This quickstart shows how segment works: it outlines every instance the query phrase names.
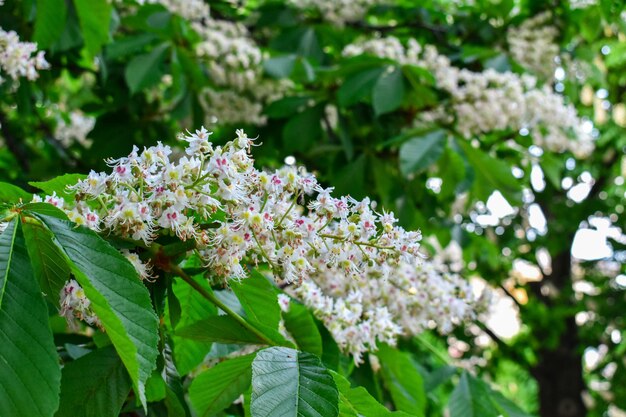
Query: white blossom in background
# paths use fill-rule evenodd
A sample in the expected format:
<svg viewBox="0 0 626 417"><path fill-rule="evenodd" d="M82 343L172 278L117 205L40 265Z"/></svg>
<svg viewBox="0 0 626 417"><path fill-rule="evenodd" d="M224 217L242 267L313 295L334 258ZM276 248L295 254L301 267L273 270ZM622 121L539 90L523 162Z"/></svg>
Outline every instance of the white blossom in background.
<svg viewBox="0 0 626 417"><path fill-rule="evenodd" d="M87 324L102 328L100 320L92 310L90 301L86 296L82 288L77 281L70 279L65 285L60 292L60 315L65 317L69 324L73 326L75 325L75 320L78 319L85 321Z"/></svg>
<svg viewBox="0 0 626 417"><path fill-rule="evenodd" d="M366 15L369 9L377 5L384 4L388 4L390 0L289 0L288 3L294 7L301 10L313 10L318 12L322 19L338 26L342 26L350 22L357 22L362 20Z"/></svg>
<svg viewBox="0 0 626 417"><path fill-rule="evenodd" d="M24 77L31 81L37 79L39 75L37 71L49 69L49 64L45 59L43 51L37 51L37 44L30 42L21 42L18 34L14 31L7 32L0 28L0 84L3 80L3 75L6 75L16 82L19 78Z"/></svg>
<svg viewBox="0 0 626 417"><path fill-rule="evenodd" d="M91 141L87 136L94 128L96 120L94 117L85 115L84 113L78 110L74 110L69 113L69 123L61 114L57 118L57 124L54 132L55 138L59 140L62 145L66 148L70 147L72 144L77 143L81 146L87 148L91 145Z"/></svg>
<svg viewBox="0 0 626 417"><path fill-rule="evenodd" d="M569 3L571 9L584 9L597 4L597 0L570 0Z"/></svg>
<svg viewBox="0 0 626 417"><path fill-rule="evenodd" d="M434 75L438 87L450 94L450 100L432 111L421 114L416 122L438 122L452 125L460 134L468 139L479 135L507 129L518 131L524 129L529 130L536 145L558 153L568 149L580 158L587 156L594 148L591 132L580 118L572 105L565 103L563 96L552 91L546 86L541 88L537 86L537 81L534 77L507 72L501 73L491 69L480 72L474 72L452 66L449 59L441 54L432 46L421 47L415 40L409 40L406 47L397 38L390 37L363 41L347 46L342 53L348 57L363 54L372 54L383 58L392 59L404 65L414 65L426 68Z"/></svg>
<svg viewBox="0 0 626 417"><path fill-rule="evenodd" d="M199 22L194 22L193 27L202 39L196 46L196 54L200 60L206 62L211 80L215 87L204 89L200 94L200 101L209 119L215 118L222 124L244 123L258 125L266 124L266 119L262 114L263 106L282 97L293 86L289 80L276 80L264 78L262 61L267 58L251 37L246 27L240 23L218 20L209 18Z"/></svg>
<svg viewBox="0 0 626 417"><path fill-rule="evenodd" d="M241 130L237 131L237 137L223 146L215 146L209 141L210 133L203 128L179 138L187 144L184 156L176 161L170 159L172 150L161 144L140 151L135 147L130 156L108 161L112 172L91 172L88 177L70 188L76 192L75 203L68 205L57 195L47 196L45 201L63 209L71 220L94 230L140 241L149 246L159 235L175 234L182 240L195 240L197 251L214 277L227 283L231 279L242 279L248 276L246 265L265 264L277 284L289 287L292 294L313 310L326 325L344 351L350 353L358 364L364 351L374 351L380 342L393 344L399 335L417 333L436 324L444 333L464 319L472 316L475 302L462 279L426 261L419 251L421 233L400 228L392 212L375 212L369 199L358 201L348 196L332 197L332 188L322 188L314 176L291 165L274 171L262 171L254 167L250 152L254 142ZM124 253L144 278L149 277L149 270L134 253ZM289 302L283 298L279 300L282 310L288 309Z"/></svg>
<svg viewBox="0 0 626 417"><path fill-rule="evenodd" d="M199 20L209 16L210 12L210 6L203 0L135 0L135 3L140 5L149 4L160 4L173 14L176 14L188 20ZM112 0L116 3L119 4L124 2L124 0Z"/></svg>
<svg viewBox="0 0 626 417"><path fill-rule="evenodd" d="M552 17L551 12L545 12L524 21L523 23L516 27L510 27L507 32L507 41L511 55L515 61L538 76L543 79L552 79L557 66L556 59L559 54L559 46L556 41L559 33L556 27L550 24Z"/></svg>

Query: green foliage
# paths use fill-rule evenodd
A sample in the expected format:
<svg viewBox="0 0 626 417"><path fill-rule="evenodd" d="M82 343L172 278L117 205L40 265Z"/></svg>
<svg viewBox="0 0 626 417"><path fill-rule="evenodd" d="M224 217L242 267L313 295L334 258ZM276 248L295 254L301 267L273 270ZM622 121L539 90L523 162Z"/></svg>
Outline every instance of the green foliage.
<svg viewBox="0 0 626 417"><path fill-rule="evenodd" d="M48 314L45 302L40 292L30 264L19 220L16 218L8 224L7 228L0 236L0 320L0 343L3 347L0 351L0 414L8 416L28 415L39 416L52 416L58 407L61 373L51 332L48 322Z"/></svg>
<svg viewBox="0 0 626 417"><path fill-rule="evenodd" d="M263 350L257 353L252 365L252 396L250 405L252 416L258 417L275 416L300 416L304 417L321 415L333 417L338 415L338 391L331 375L321 364L320 360L312 354L291 349L274 347Z"/></svg>
<svg viewBox="0 0 626 417"><path fill-rule="evenodd" d="M60 406L54 417L117 417L131 389L131 381L120 358L113 347L105 347L91 352L65 365L62 372Z"/></svg>

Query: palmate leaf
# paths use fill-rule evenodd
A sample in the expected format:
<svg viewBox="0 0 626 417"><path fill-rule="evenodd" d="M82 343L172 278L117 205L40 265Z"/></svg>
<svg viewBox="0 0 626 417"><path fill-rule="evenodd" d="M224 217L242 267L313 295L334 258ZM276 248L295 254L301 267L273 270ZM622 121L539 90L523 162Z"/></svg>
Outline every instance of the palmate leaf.
<svg viewBox="0 0 626 417"><path fill-rule="evenodd" d="M377 354L381 362L381 374L385 385L389 391L395 405L398 410L402 410L417 416L423 416L425 411L426 399L422 378L412 361L408 353L397 350L383 344L380 348Z"/></svg>
<svg viewBox="0 0 626 417"><path fill-rule="evenodd" d="M251 365L255 354L251 354L224 361L198 375L193 381L189 389L189 398L193 407L199 416L211 416L229 406L235 400L249 387L251 378Z"/></svg>
<svg viewBox="0 0 626 417"><path fill-rule="evenodd" d="M259 351L252 365L252 383L251 412L253 417L291 416L296 417L334 417L338 415L338 392L333 378L317 357L311 354L283 347L273 347Z"/></svg>
<svg viewBox="0 0 626 417"><path fill-rule="evenodd" d="M54 238L72 273L84 290L87 297L91 302L94 311L98 316L130 375L138 398L145 405L145 384L155 366L157 354L157 318L153 310L148 291L141 282L133 266L114 248L94 232L84 227L76 227L69 221L43 214L34 213L53 234Z"/></svg>
<svg viewBox="0 0 626 417"><path fill-rule="evenodd" d="M48 310L31 268L19 222L15 218L0 237L0 416L52 416L58 405L61 373L51 331L48 324Z"/></svg>
<svg viewBox="0 0 626 417"><path fill-rule="evenodd" d="M92 352L76 360L65 365L62 372L61 391L61 401L59 409L54 417L114 417L118 415L131 388L131 382L122 362L113 347L107 347Z"/></svg>

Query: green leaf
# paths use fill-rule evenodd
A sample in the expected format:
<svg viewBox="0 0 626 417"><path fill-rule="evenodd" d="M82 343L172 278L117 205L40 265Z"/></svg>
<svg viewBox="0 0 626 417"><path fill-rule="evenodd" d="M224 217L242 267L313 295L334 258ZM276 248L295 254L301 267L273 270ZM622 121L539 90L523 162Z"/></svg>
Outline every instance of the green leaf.
<svg viewBox="0 0 626 417"><path fill-rule="evenodd" d="M26 203L32 199L32 194L28 193L20 188L16 186L9 183L4 182L0 182L0 201L3 202L17 203L21 200Z"/></svg>
<svg viewBox="0 0 626 417"><path fill-rule="evenodd" d="M296 55L286 55L268 59L263 63L263 67L267 73L273 77L278 78L285 78L289 77L293 70L297 57Z"/></svg>
<svg viewBox="0 0 626 417"><path fill-rule="evenodd" d="M295 341L299 349L316 355L321 356L323 352L322 343L322 339L314 319L310 311L305 306L294 301L291 301L289 311L283 314L284 321L286 329L291 335Z"/></svg>
<svg viewBox="0 0 626 417"><path fill-rule="evenodd" d="M414 137L402 144L399 151L400 169L403 175L405 175L418 172L428 167L437 161L443 153L446 141L446 134L442 129L427 133L425 136Z"/></svg>
<svg viewBox="0 0 626 417"><path fill-rule="evenodd" d="M442 181L442 185L441 190L438 196L442 201L452 197L460 191L460 185L465 177L466 169L465 164L462 157L451 149L447 147L438 162L438 171Z"/></svg>
<svg viewBox="0 0 626 417"><path fill-rule="evenodd" d="M48 310L32 271L19 222L16 218L10 223L0 237L0 416L52 416L59 403L61 372L51 330L48 323Z"/></svg>
<svg viewBox="0 0 626 417"><path fill-rule="evenodd" d="M65 365L62 372L60 407L54 417L117 417L131 389L131 381L120 358L112 346L96 350L76 360Z"/></svg>
<svg viewBox="0 0 626 417"><path fill-rule="evenodd" d="M129 36L123 38L117 39L106 47L105 52L107 58L112 60L128 56L129 55L140 52L150 43L159 38L154 33L140 33L140 34Z"/></svg>
<svg viewBox="0 0 626 417"><path fill-rule="evenodd" d="M502 410L494 401L490 395L489 388L481 381L477 380L466 372L463 372L458 384L451 395L448 405L450 413L450 417L497 417L503 414Z"/></svg>
<svg viewBox="0 0 626 417"><path fill-rule="evenodd" d="M284 126L282 135L284 150L287 152L302 152L307 150L318 141L322 133L321 121L322 111L321 105L307 108L290 119Z"/></svg>
<svg viewBox="0 0 626 417"><path fill-rule="evenodd" d="M74 0L74 3L78 17L86 49L93 56L97 55L100 51L103 45L109 41L109 26L111 18L112 6L108 0Z"/></svg>
<svg viewBox="0 0 626 417"><path fill-rule="evenodd" d="M75 192L68 190L66 186L76 184L77 182L86 178L87 176L83 174L65 174L49 180L41 182L29 182L30 185L41 190L47 195L51 195L55 192L60 197L69 202L73 202L74 198Z"/></svg>
<svg viewBox="0 0 626 417"><path fill-rule="evenodd" d="M282 347L273 347L259 351L252 365L252 386L251 413L253 417L291 416L296 417L334 417L338 415L338 392L333 378L317 357L311 354Z"/></svg>
<svg viewBox="0 0 626 417"><path fill-rule="evenodd" d="M378 79L384 70L382 67L374 67L357 73L347 78L338 90L337 95L339 105L343 107L348 107L362 100L362 99L370 97L372 90Z"/></svg>
<svg viewBox="0 0 626 417"><path fill-rule="evenodd" d="M169 44L163 43L152 50L151 52L137 56L130 61L126 67L125 72L125 80L130 90L133 94L145 88L153 86L159 82L163 73L162 66L165 59Z"/></svg>
<svg viewBox="0 0 626 417"><path fill-rule="evenodd" d="M36 4L37 8L35 23L35 28L33 37L35 42L37 42L39 49L48 49L53 43L59 39L65 28L67 13L67 8L65 0L37 0Z"/></svg>
<svg viewBox="0 0 626 417"><path fill-rule="evenodd" d="M389 391L397 409L403 411L419 416L424 416L426 401L426 397L422 378L408 353L402 352L385 345L382 345L376 355L379 357L381 364L381 374L385 385Z"/></svg>
<svg viewBox="0 0 626 417"><path fill-rule="evenodd" d="M370 395L364 387L351 388L350 383L346 378L333 371L330 371L339 391L339 415L343 417L383 417L409 415L403 412L392 412L378 402L375 398Z"/></svg>
<svg viewBox="0 0 626 417"><path fill-rule="evenodd" d="M404 96L404 79L403 74L400 68L396 67L390 72L386 69L378 78L372 92L372 103L376 115L379 116L397 109L402 103Z"/></svg>
<svg viewBox="0 0 626 417"><path fill-rule="evenodd" d="M183 327L177 328L176 335L182 337L198 341L205 342L232 343L247 344L265 344L262 340L252 332L240 324L231 317L225 315L223 316L212 316Z"/></svg>
<svg viewBox="0 0 626 417"><path fill-rule="evenodd" d="M230 286L240 302L246 314L246 318L256 327L261 329L266 328L277 331L280 318L280 309L277 298L277 289L262 275L256 271L252 271L250 277L239 281L233 281Z"/></svg>
<svg viewBox="0 0 626 417"><path fill-rule="evenodd" d="M35 275L38 279L41 290L50 303L59 309L59 295L66 282L70 277L70 270L63 258L63 254L53 241L53 237L49 230L40 224L26 222L23 226L23 231L30 259Z"/></svg>
<svg viewBox="0 0 626 417"><path fill-rule="evenodd" d="M199 374L193 381L189 389L189 398L194 409L199 416L211 416L226 408L244 392L250 386L251 376L251 365L255 355L253 354L226 360Z"/></svg>
<svg viewBox="0 0 626 417"><path fill-rule="evenodd" d="M518 180L512 175L510 165L503 161L492 157L478 149L472 147L470 143L464 140L459 140L457 142L473 169L476 175L473 185L477 197L485 201L494 190L498 190L511 202L519 201L519 194L521 191L521 186ZM487 184L492 187L486 187Z"/></svg>
<svg viewBox="0 0 626 417"><path fill-rule="evenodd" d="M157 356L158 324L157 318L152 308L150 297L146 288L141 282L135 269L125 257L93 231L83 227L75 227L70 222L47 215L36 214L54 235L55 241L65 256L72 273L80 284L127 369L138 397L145 407L145 384L155 366L155 361Z"/></svg>

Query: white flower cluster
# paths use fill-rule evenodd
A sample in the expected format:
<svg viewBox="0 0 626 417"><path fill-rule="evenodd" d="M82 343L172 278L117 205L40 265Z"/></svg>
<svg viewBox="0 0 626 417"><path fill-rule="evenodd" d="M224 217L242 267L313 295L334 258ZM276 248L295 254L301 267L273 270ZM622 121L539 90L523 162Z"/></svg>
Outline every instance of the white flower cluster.
<svg viewBox="0 0 626 417"><path fill-rule="evenodd" d="M91 302L86 296L84 291L77 281L70 279L65 285L60 292L60 307L61 305L60 315L64 316L70 325L75 325L75 319L84 320L87 324L99 327L102 327L99 319L93 311L91 307Z"/></svg>
<svg viewBox="0 0 626 417"><path fill-rule="evenodd" d="M568 149L579 157L586 157L593 149L593 140L573 106L565 103L563 96L552 91L546 86L539 88L534 77L527 75L520 76L510 72L501 73L491 69L480 72L474 72L452 66L448 58L438 53L434 47L426 46L423 50L416 41L410 40L405 48L397 38L374 39L347 46L344 50L344 56L352 56L364 53L395 60L404 65L416 65L430 70L434 76L438 87L450 94L450 101L439 108L425 114L418 120L437 120L439 116L443 116L442 122L453 125L459 134L467 138L496 131L510 129L516 131L527 129L537 145L558 152Z"/></svg>
<svg viewBox="0 0 626 417"><path fill-rule="evenodd" d="M91 140L86 136L93 130L96 121L94 117L85 115L84 113L78 110L69 112L69 122L59 114L57 118L57 124L54 133L55 137L66 149L74 143L77 143L81 146L86 148L91 145Z"/></svg>
<svg viewBox="0 0 626 417"><path fill-rule="evenodd" d="M552 16L551 12L545 12L526 20L520 25L516 27L510 27L507 32L507 41L511 55L515 61L524 67L543 79L551 79L557 66L556 59L559 54L559 46L556 42L559 33L556 27L549 24Z"/></svg>
<svg viewBox="0 0 626 417"><path fill-rule="evenodd" d="M209 16L210 12L210 6L203 0L136 0L136 3L140 5L149 4L161 4L169 11L182 17L189 20L198 20ZM114 0L118 3L124 2L122 0Z"/></svg>
<svg viewBox="0 0 626 417"><path fill-rule="evenodd" d="M342 26L350 22L356 22L362 20L366 15L369 9L376 5L389 3L389 0L289 0L289 4L298 9L305 10L314 10L318 12L324 20L334 24L338 26Z"/></svg>
<svg viewBox="0 0 626 417"><path fill-rule="evenodd" d="M453 325L472 316L474 301L467 285L460 278L424 261L419 251L421 234L400 228L392 213L374 211L369 199L357 201L349 197L333 197L329 188L321 188L314 176L294 167L287 166L272 172L261 171L254 168L250 152L253 141L240 129L235 140L222 146L214 146L209 140L210 133L203 128L180 138L187 143L186 154L176 162L170 160L171 149L161 144L139 151L136 147L128 157L108 161L113 171L109 173L94 172L71 188L76 191L76 205L67 208L57 195L47 196L46 201L65 210L73 221L91 228L150 244L161 234L176 234L181 240L194 239L198 252L216 278L224 280L246 278L246 265L264 264L269 267L277 283L288 287L291 294L301 300L324 322L341 348L360 363L363 352L375 350L378 342L393 343L400 334L416 334L427 327L437 326L445 333ZM149 268L142 264L136 254L124 253L144 278L149 278ZM278 301L284 312L289 308L289 300L283 296Z"/></svg>
<svg viewBox="0 0 626 417"><path fill-rule="evenodd" d="M11 31L7 32L0 28L0 70L0 84L3 80L2 73L3 72L16 82L20 77L25 77L31 81L37 79L39 75L38 70L49 69L49 63L45 60L43 51L37 52L37 44L29 42L21 42L18 35L15 31Z"/></svg>
<svg viewBox="0 0 626 417"><path fill-rule="evenodd" d="M295 289L292 294L310 308L329 330L341 349L352 355L356 363L360 363L364 352L376 350L377 341L393 345L400 335L416 335L430 328L436 328L443 333L450 332L455 325L473 318L480 303L471 290L468 282L429 261L418 264L401 263L391 269L387 277L382 277L379 268L368 268L365 273L366 278L354 279L335 269L318 269L319 273Z"/></svg>
<svg viewBox="0 0 626 417"><path fill-rule="evenodd" d="M247 123L258 125L265 124L266 120L262 113L263 105L282 97L291 86L290 82L286 80L277 81L264 78L262 62L265 57L263 53L250 36L246 27L239 23L218 20L209 18L192 25L202 40L196 45L196 53L200 59L206 60L210 77L216 88L206 88L200 95L200 99L209 120L214 118L223 124Z"/></svg>

